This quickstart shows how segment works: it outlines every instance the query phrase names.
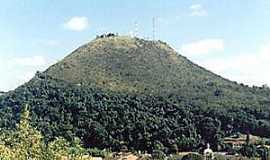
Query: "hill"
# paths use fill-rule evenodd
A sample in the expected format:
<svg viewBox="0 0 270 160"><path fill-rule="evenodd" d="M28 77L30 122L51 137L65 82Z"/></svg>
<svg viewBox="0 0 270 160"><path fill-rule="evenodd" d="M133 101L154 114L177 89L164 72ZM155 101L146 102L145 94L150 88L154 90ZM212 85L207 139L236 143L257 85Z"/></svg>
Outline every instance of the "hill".
<svg viewBox="0 0 270 160"><path fill-rule="evenodd" d="M122 36L110 36L112 37L98 38L87 44L79 48L73 52L63 60L49 68L46 72L46 74L52 77L66 81L70 83L94 86L115 91L134 93L143 93L164 94L177 93L183 91L188 88L197 88L202 85L212 85L221 86L226 89L228 86L232 88L236 86L236 85L198 66L176 52L170 46L163 42L159 41L149 41L141 39ZM186 87L188 85L191 87Z"/></svg>
<svg viewBox="0 0 270 160"><path fill-rule="evenodd" d="M75 136L80 137L86 147L110 148L114 150L118 150L125 145L130 149L152 151L160 147L167 152L172 152L176 149L189 151L198 149L203 145L209 143L216 148L223 145L222 138L237 132L250 133L259 136L269 137L270 125L270 89L263 87L250 87L227 80L193 63L173 50L169 45L160 41L149 41L137 38L110 35L97 38L89 43L84 45L73 52L61 61L50 67L43 73L38 72L34 78L27 83L4 95L0 101L0 128L14 128L19 119L23 104L30 104L32 125L36 126L45 136L46 140L50 141L59 136L71 139Z"/></svg>
<svg viewBox="0 0 270 160"><path fill-rule="evenodd" d="M76 84L89 85L94 85L98 87L115 91L146 93L176 93L181 91L181 87L189 83L194 84L193 80L197 83L206 83L210 81L214 83L226 83L225 80L195 65L185 58L176 53L170 46L160 41L147 41L142 39L119 36L111 36L113 37L99 38L77 49L63 60L49 68L46 72L49 76Z"/></svg>
<svg viewBox="0 0 270 160"><path fill-rule="evenodd" d="M74 84L90 87L95 87L116 92L120 92L141 94L164 95L178 95L187 98L206 98L210 101L223 105L225 99L216 97L227 97L229 101L250 101L245 103L246 107L256 105L260 107L259 101L264 101L266 97L269 97L269 93L261 92L243 85L239 85L235 82L232 82L217 75L193 63L173 50L170 46L163 42L159 41L149 41L137 38L133 38L122 36L109 36L111 37L98 38L89 43L84 45L73 52L68 56L58 63L50 67L45 73L48 76Z"/></svg>

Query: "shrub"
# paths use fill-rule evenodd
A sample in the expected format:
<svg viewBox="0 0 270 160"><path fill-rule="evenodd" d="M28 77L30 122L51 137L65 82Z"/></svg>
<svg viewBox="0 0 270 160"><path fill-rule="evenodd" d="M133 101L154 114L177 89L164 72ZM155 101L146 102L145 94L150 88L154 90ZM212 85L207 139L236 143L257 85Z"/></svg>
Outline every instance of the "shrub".
<svg viewBox="0 0 270 160"><path fill-rule="evenodd" d="M248 158L252 157L256 157L257 155L257 149L255 145L249 144L250 145L245 145L239 150L240 154L246 157L250 157Z"/></svg>
<svg viewBox="0 0 270 160"><path fill-rule="evenodd" d="M203 156L199 154L191 153L188 154L184 156L183 156L182 160L203 160Z"/></svg>
<svg viewBox="0 0 270 160"><path fill-rule="evenodd" d="M103 158L107 156L108 156L109 153L110 152L104 149L105 150L101 150L97 148L92 148L87 150L89 155L93 156L94 157L103 157Z"/></svg>
<svg viewBox="0 0 270 160"><path fill-rule="evenodd" d="M152 158L155 160L161 160L165 159L166 156L163 151L159 150L154 150L152 154Z"/></svg>

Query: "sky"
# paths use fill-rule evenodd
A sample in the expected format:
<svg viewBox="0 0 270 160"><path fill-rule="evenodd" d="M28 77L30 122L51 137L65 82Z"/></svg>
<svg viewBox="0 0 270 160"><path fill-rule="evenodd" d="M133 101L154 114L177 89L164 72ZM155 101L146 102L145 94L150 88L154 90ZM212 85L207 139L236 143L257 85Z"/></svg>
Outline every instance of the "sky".
<svg viewBox="0 0 270 160"><path fill-rule="evenodd" d="M153 16L155 20L155 39L159 39L166 42L178 51L178 53L185 56L194 62L228 79L249 85L255 85L260 86L264 84L270 84L270 0L159 0L138 0L134 1L126 0L79 0L75 1L45 0L41 1L33 0L1 0L0 13L0 91L7 91L12 90L31 79L37 71L43 71L48 67L65 57L79 46L92 40L97 35L108 32L114 32L124 35L136 35L141 38L152 39L153 31Z"/></svg>

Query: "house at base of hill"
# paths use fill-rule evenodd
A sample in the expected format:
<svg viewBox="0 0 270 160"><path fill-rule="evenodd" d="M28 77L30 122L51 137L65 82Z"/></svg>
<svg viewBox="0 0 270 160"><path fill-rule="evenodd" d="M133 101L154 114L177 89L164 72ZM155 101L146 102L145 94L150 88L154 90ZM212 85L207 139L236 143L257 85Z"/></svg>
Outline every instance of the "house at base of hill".
<svg viewBox="0 0 270 160"><path fill-rule="evenodd" d="M248 143L251 144L257 144L262 141L262 138L261 138L257 136L250 135L244 134L240 134L238 135L234 135L229 137L225 137L224 140L224 144L228 144L229 145L234 149L238 149L242 147L244 145Z"/></svg>

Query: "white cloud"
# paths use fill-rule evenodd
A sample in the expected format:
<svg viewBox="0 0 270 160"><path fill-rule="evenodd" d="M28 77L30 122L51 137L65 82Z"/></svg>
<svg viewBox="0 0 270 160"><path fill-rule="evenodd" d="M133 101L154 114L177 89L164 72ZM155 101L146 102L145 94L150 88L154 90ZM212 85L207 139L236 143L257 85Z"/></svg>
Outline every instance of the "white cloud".
<svg viewBox="0 0 270 160"><path fill-rule="evenodd" d="M270 76L269 72L270 66L269 60L270 62L270 43L268 43L260 47L256 53L243 53L239 55L227 57L228 58L213 58L197 61L197 63L208 69L229 79L250 85L257 85L262 86L260 85L266 84L270 85Z"/></svg>
<svg viewBox="0 0 270 160"><path fill-rule="evenodd" d="M208 16L208 13L206 9L205 10L201 4L194 4L190 6L191 13L189 14L192 16Z"/></svg>
<svg viewBox="0 0 270 160"><path fill-rule="evenodd" d="M87 17L73 17L67 21L64 25L65 28L73 31L82 31L88 28L89 24L89 21Z"/></svg>
<svg viewBox="0 0 270 160"><path fill-rule="evenodd" d="M185 44L184 43L181 47L181 52L186 55L189 56L203 55L220 51L223 51L224 49L224 43L223 39L205 39L201 40Z"/></svg>

